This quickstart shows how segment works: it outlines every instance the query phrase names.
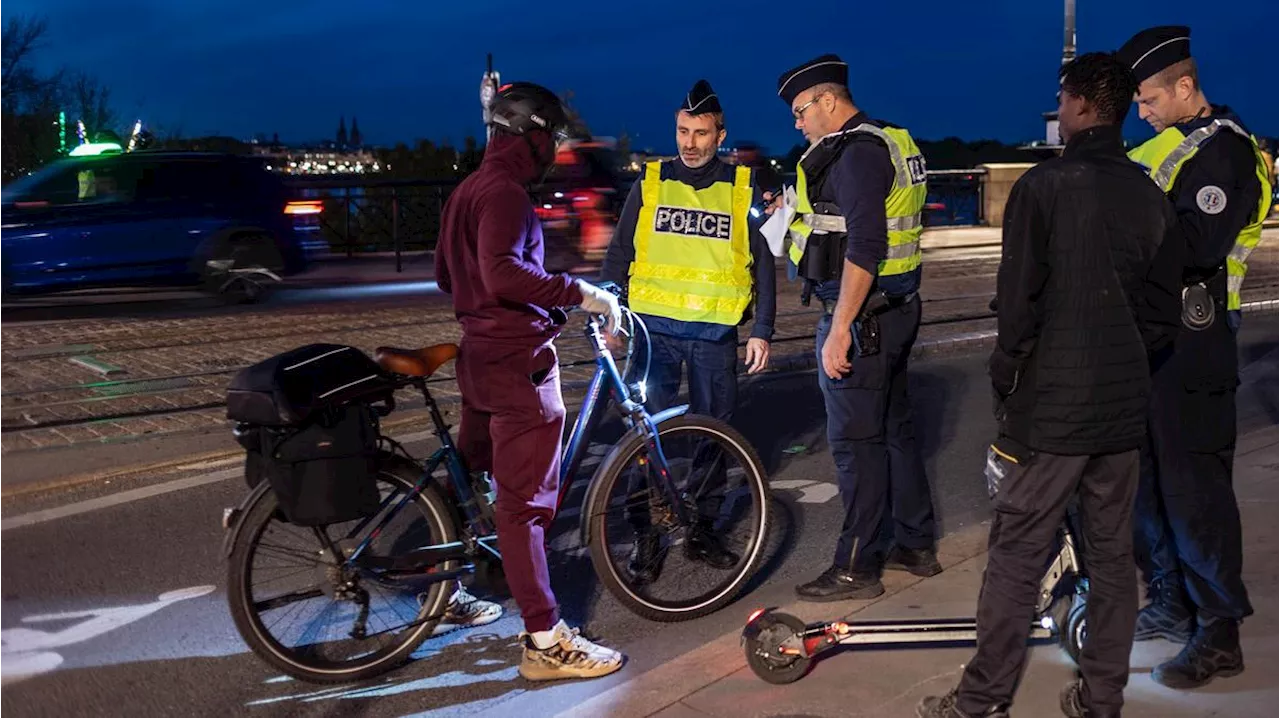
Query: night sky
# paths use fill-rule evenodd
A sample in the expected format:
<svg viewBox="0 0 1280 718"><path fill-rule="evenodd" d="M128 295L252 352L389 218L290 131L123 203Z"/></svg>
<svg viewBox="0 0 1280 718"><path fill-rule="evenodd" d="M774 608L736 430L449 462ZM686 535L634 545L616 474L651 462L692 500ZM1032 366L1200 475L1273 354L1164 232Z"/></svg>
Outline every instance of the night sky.
<svg viewBox="0 0 1280 718"><path fill-rule="evenodd" d="M466 135L483 135L477 89L488 51L505 81L524 79L576 93L575 104L598 135L630 134L634 146L666 151L673 146L673 112L698 77L709 79L727 111L728 142L753 140L780 154L800 140L775 92L778 74L821 53L834 52L850 63L850 88L863 110L907 127L919 138L1029 140L1043 137L1042 112L1053 109L1062 40L1062 4L1056 0L1005 0L886 2L825 1L719 4L653 0L582 9L583 3L471 2L380 0L232 0L150 3L137 0L8 0L2 15L43 13L52 25L39 65L88 70L108 84L123 124L139 116L160 131L179 130L186 137L217 133L241 137L278 132L284 142L333 138L340 115L357 116L366 142L384 144L426 138L460 143ZM1277 4L1274 0L1244 0L1208 6L1201 0L1077 0L1079 52L1115 48L1140 28L1160 24L1192 24L1192 45L1210 101L1235 108L1256 134L1275 136L1278 123ZM1151 133L1131 110L1127 135L1141 140Z"/></svg>

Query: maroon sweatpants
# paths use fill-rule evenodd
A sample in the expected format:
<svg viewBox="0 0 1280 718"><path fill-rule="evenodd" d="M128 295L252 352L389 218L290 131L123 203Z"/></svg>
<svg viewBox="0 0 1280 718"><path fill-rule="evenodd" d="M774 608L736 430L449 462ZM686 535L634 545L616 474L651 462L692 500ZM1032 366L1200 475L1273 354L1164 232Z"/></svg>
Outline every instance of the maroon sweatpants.
<svg viewBox="0 0 1280 718"><path fill-rule="evenodd" d="M550 343L532 348L463 338L455 365L462 399L462 412L458 443L471 471L491 470L497 489L495 510L499 549L502 554L505 577L523 617L526 632L549 630L559 621L558 605L550 586L544 536L553 519L557 494L561 435L565 417L555 347Z"/></svg>

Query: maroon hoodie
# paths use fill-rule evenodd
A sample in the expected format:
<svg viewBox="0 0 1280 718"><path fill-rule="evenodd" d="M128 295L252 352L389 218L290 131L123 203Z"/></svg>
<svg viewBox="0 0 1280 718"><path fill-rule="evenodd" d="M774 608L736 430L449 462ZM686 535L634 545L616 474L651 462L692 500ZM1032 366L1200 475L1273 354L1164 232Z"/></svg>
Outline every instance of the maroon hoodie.
<svg viewBox="0 0 1280 718"><path fill-rule="evenodd" d="M549 274L543 269L544 247L542 228L526 189L541 173L525 138L496 133L487 146L481 166L455 188L444 207L435 261L437 283L444 292L452 294L455 311L466 338L536 345L554 338L560 329L549 319L549 308L576 305L583 299L570 276ZM550 155L550 138L535 132L532 140Z"/></svg>

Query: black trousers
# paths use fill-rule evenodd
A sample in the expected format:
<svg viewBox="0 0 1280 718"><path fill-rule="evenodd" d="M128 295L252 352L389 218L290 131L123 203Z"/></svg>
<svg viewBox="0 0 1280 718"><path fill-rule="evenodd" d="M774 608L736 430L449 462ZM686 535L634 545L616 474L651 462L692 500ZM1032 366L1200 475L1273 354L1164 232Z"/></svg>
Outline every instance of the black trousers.
<svg viewBox="0 0 1280 718"><path fill-rule="evenodd" d="M852 373L833 381L821 370L822 347L830 330L831 314L821 318L817 328L818 379L827 414L827 437L832 454L845 516L834 554L833 565L860 571L879 571L890 542L912 549L930 549L935 541L935 520L929 484L915 435L908 385L908 362L921 319L921 301L915 300L880 314L881 342L879 354L852 359Z"/></svg>
<svg viewBox="0 0 1280 718"><path fill-rule="evenodd" d="M1204 616L1240 620L1254 613L1242 578L1243 556L1241 524L1232 475L1236 430L1235 377L1213 381L1187 379L1194 357L1183 354L1155 373L1149 415L1149 442L1143 457L1141 484L1135 506L1135 553L1148 581L1172 581L1182 585L1198 612Z"/></svg>
<svg viewBox="0 0 1280 718"><path fill-rule="evenodd" d="M733 333L718 342L651 333L649 345L639 344L634 357L632 373L625 379L630 382L639 381L647 363L648 368L646 410L653 414L675 405L680 389L683 369L687 369L689 412L713 417L730 423L737 403L737 334ZM722 454L709 446L699 448L692 457L694 468L684 488L691 491L701 519L715 522L723 505L726 488L726 473ZM627 512L630 524L639 532L650 530L649 514L641 504L633 502ZM630 495L644 489L644 475L632 471L628 483Z"/></svg>
<svg viewBox="0 0 1280 718"><path fill-rule="evenodd" d="M1078 493L1080 504L1080 542L1091 582L1086 615L1089 635L1080 659L1087 706L1118 716L1127 682L1137 607L1137 582L1132 563L1132 506L1139 479L1139 452L1135 450L1117 454L1090 456L1067 456L1039 453L1020 458L1019 464L1001 458L1007 472L993 501L995 514L989 537L989 555L977 612L978 645L976 654L963 673L957 706L966 713L979 714L994 705L1011 705L1023 666L1040 583L1055 545L1056 530L1065 522L1068 501Z"/></svg>

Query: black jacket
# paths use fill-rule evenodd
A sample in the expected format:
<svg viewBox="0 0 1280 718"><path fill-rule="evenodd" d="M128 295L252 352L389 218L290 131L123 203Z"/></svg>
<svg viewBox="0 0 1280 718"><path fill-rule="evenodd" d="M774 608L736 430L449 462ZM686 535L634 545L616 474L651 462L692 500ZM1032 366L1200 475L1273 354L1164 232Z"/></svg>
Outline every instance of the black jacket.
<svg viewBox="0 0 1280 718"><path fill-rule="evenodd" d="M989 362L1001 434L1037 451L1067 455L1106 454L1139 448L1145 432L1152 357L1166 353L1180 324L1181 270L1186 249L1172 206L1142 169L1126 157L1118 127L1095 127L1070 139L1061 158L1051 159L1031 169L1012 188L1003 219L1003 254L998 275L998 340Z"/></svg>

